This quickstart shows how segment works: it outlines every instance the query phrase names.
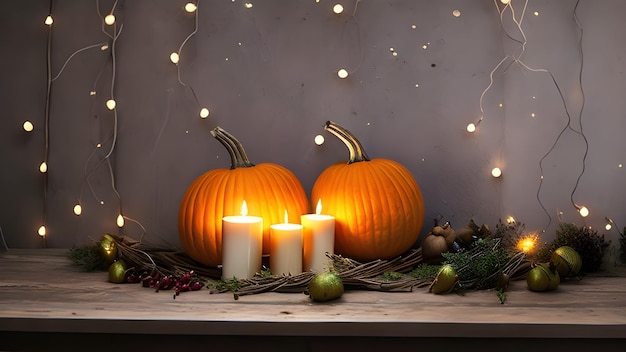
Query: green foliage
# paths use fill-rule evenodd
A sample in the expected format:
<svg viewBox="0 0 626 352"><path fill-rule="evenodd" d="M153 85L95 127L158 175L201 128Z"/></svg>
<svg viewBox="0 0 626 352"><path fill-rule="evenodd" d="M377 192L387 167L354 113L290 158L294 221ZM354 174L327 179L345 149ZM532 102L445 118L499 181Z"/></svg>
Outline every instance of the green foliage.
<svg viewBox="0 0 626 352"><path fill-rule="evenodd" d="M500 240L495 238L490 238L486 239L479 239L474 242L471 249L454 253L443 253L445 263L451 264L456 270L459 277L459 281L461 286L467 289L483 289L492 288L496 285L498 276L510 258L506 251L500 244Z"/></svg>
<svg viewBox="0 0 626 352"><path fill-rule="evenodd" d="M102 271L107 270L108 267L100 249L100 245L97 243L91 243L78 246L75 245L68 250L67 256L71 262L80 267L86 271Z"/></svg>
<svg viewBox="0 0 626 352"><path fill-rule="evenodd" d="M417 279L434 279L441 267L441 265L432 265L424 263L420 264L410 272L407 274Z"/></svg>
<svg viewBox="0 0 626 352"><path fill-rule="evenodd" d="M543 261L549 261L552 254L556 249L562 246L569 246L578 252L581 257L582 261L581 273L595 272L601 270L602 261L605 254L606 250L610 243L605 241L603 234L599 235L597 231L587 227L579 227L570 223L561 222L556 231L556 238L548 245L543 247L537 257Z"/></svg>
<svg viewBox="0 0 626 352"><path fill-rule="evenodd" d="M380 278L386 281L396 281L401 279L406 276L402 273L390 271L392 272L386 272L378 276Z"/></svg>

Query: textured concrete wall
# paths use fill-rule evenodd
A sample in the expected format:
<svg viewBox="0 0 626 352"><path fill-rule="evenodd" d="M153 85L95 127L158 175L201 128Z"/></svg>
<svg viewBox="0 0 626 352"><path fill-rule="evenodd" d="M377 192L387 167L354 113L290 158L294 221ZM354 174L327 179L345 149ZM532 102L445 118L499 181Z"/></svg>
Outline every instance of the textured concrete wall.
<svg viewBox="0 0 626 352"><path fill-rule="evenodd" d="M616 243L618 232L603 230L606 216L625 226L624 168L625 127L623 89L626 28L621 17L626 7L623 1L580 1L576 10L582 33L573 16L577 1L512 1L512 7L489 1L436 1L388 0L338 1L344 5L344 14L333 14L331 2L324 0L257 0L249 8L242 0L201 0L197 17L183 10L184 0L52 1L51 79L48 148L45 144L46 62L48 27L42 23L50 8L49 1L0 2L0 64L3 69L0 129L0 224L9 247L38 247L42 243L36 232L45 217L48 228L47 247L65 247L118 230L114 221L121 206L128 219L123 232L138 239L146 229L148 238L177 245L177 215L179 202L187 186L204 171L230 166L227 152L208 132L218 124L242 140L252 162L275 162L293 170L309 193L317 176L328 164L348 158L346 147L322 129L326 120L335 120L357 135L371 157L394 159L404 164L420 183L426 206L426 233L433 218L439 215L462 227L470 219L493 226L510 214L549 240L559 219L597 227ZM47 150L49 165L46 195L38 168ZM582 220L571 202L589 207L592 215ZM102 17L113 9L117 19L115 26L102 25ZM484 116L473 135L464 131L467 124ZM20 125L27 119L35 123L35 131L26 134ZM118 103L115 114L104 106L112 94ZM199 106L207 106L212 111L208 119L198 118ZM183 43L178 67L169 61L170 53L179 51ZM84 213L77 218L71 210L80 198ZM335 72L344 66L351 74L340 80ZM498 180L489 174L496 165L504 171ZM312 142L317 133L327 138L321 147Z"/></svg>

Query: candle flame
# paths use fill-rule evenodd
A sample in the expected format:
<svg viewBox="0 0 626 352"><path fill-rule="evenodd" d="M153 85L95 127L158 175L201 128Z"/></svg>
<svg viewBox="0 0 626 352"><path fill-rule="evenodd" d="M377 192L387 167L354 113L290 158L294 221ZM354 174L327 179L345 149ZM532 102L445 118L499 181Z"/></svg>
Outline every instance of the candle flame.
<svg viewBox="0 0 626 352"><path fill-rule="evenodd" d="M286 209L285 208L284 217L284 223L287 224L288 222L288 213Z"/></svg>
<svg viewBox="0 0 626 352"><path fill-rule="evenodd" d="M246 201L244 200L243 200L241 208L241 214L242 216L246 216L248 214L248 210Z"/></svg>
<svg viewBox="0 0 626 352"><path fill-rule="evenodd" d="M321 214L322 207L321 198L320 198L317 203L316 210L316 214L319 215Z"/></svg>

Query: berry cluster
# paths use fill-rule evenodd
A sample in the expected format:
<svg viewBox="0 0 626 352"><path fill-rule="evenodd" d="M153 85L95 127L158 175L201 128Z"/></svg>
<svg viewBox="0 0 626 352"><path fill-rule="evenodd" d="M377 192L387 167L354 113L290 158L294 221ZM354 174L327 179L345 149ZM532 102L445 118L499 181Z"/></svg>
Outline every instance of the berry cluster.
<svg viewBox="0 0 626 352"><path fill-rule="evenodd" d="M143 273L139 274L133 272L128 275L126 281L129 283L142 283L142 286L152 288L157 292L161 290L174 290L174 300L181 292L196 291L204 287L204 284L193 270L192 270L181 275L166 275L159 273L151 275L144 271Z"/></svg>

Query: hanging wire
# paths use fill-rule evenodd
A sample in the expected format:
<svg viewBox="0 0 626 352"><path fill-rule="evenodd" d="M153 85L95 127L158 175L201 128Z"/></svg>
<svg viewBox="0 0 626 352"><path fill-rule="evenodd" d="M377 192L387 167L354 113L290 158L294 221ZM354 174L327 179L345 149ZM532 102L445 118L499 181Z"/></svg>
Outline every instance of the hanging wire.
<svg viewBox="0 0 626 352"><path fill-rule="evenodd" d="M46 53L46 81L47 81L44 118L44 136L45 140L44 145L44 154L43 161L47 167L48 162L50 145L50 114L51 92L52 81L51 74L51 61L52 39L52 25L50 25L48 29L48 33ZM46 231L42 237L42 248L46 247L47 224L48 206L48 192L49 184L48 169L43 174L43 220L42 225ZM49 14L51 17L53 6L53 0L50 0L49 5Z"/></svg>
<svg viewBox="0 0 626 352"><path fill-rule="evenodd" d="M4 248L4 250L0 250L1 251L8 251L9 248L5 240L4 234L1 225L0 228L0 238L2 239L2 243Z"/></svg>
<svg viewBox="0 0 626 352"><path fill-rule="evenodd" d="M579 84L581 92L581 106L578 119L579 125L580 133L585 143L585 151L582 160L582 169L578 176L574 187L571 193L570 198L572 205L578 208L578 207L574 200L574 196L583 175L586 169L586 161L589 150L589 145L588 140L583 132L582 117L585 105L585 93L583 87L582 79L584 63L583 42L583 28L579 20L577 13L578 7L580 0L577 0L574 9L574 20L579 30L579 45L578 47L581 61L579 73Z"/></svg>
<svg viewBox="0 0 626 352"><path fill-rule="evenodd" d="M522 26L523 21L527 10L528 0L525 1L522 7L521 14L518 19L515 8L510 1L501 10L498 4L498 0L494 0L494 4L498 10L502 30L507 37L521 46L519 54L506 55L495 67L490 74L490 83L481 95L480 102L481 117L478 122L482 121L484 117L484 111L482 103L484 95L488 92L493 83L493 75L507 59L512 58L512 62L508 64L504 71L506 72L511 65L515 64L526 70L533 72L541 72L549 75L558 93L567 117L567 122L558 134L554 142L548 150L542 157L539 162L540 175L541 175L536 197L540 206L548 218L547 228L552 224L552 217L542 201L540 196L544 180L543 171L543 164L546 158L553 152L563 135L569 130L581 136L585 143L585 151L582 161L582 169L577 179L574 187L570 195L570 200L577 209L581 208L574 202L574 195L579 185L580 180L585 172L586 163L589 147L588 141L583 132L582 123L582 115L585 99L582 84L583 57L582 44L582 38L583 30L577 16L578 0L574 8L574 19L580 31L579 46L579 50L581 58L581 62L579 74L579 84L581 88L582 98L582 104L579 115L579 131L572 126L572 116L561 88L553 74L548 69L528 67L521 59L526 50L527 38ZM510 9L511 19L522 38L521 40L516 38L507 31L504 25L504 12Z"/></svg>
<svg viewBox="0 0 626 352"><path fill-rule="evenodd" d="M189 40L196 34L198 30L199 16L199 9L200 1L198 0L196 4L196 8L194 18L194 28L192 32L184 39L179 48L177 54L180 56L184 47ZM181 77L181 71L180 66L177 62L176 66L177 68L177 78L179 83L184 87L188 88L190 91L198 108L200 108L200 104L194 88L184 82Z"/></svg>

